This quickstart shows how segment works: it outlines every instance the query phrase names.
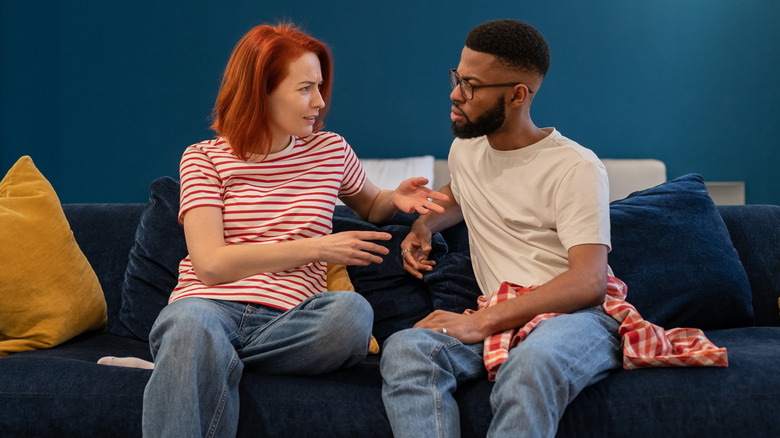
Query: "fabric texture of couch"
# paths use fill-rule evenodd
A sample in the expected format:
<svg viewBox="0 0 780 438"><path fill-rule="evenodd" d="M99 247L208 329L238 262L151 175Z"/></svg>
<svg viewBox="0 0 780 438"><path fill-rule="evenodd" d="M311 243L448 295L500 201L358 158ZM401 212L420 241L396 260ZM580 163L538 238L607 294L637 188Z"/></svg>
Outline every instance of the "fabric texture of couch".
<svg viewBox="0 0 780 438"><path fill-rule="evenodd" d="M692 173L611 203L613 249L608 259L617 276L628 284L628 299L647 320L665 327L700 327L715 345L728 348L729 368L663 368L613 372L608 378L586 389L570 404L561 420L558 436L631 437L686 436L731 437L744 433L759 437L780 436L780 416L776 415L780 391L780 375L773 370L780 361L780 205L714 206L700 177ZM140 436L143 389L152 371L96 364L102 356L132 356L150 360L147 332L176 280L176 266L186 250L181 229L176 222L178 183L168 177L152 182L148 204L69 204L62 206L78 246L91 264L105 295L108 318L105 331L89 331L54 347L10 354L0 359L0 437L69 436ZM382 402L378 355L370 355L358 366L315 377L265 375L247 371L242 379L239 436L391 437ZM436 307L459 312L475 305L477 290L471 269L466 228L462 223L435 236L434 255L439 260L435 271L418 280L402 272L398 245L415 216L399 214L382 227L360 221L344 207L335 208L334 232L355 229L384 229L395 237L385 244L392 250L381 265L347 268L355 289L366 297L375 309L374 333L380 343L393 332L410 325ZM493 384L484 379L466 384L457 390L463 436L484 436L491 417L489 394Z"/></svg>

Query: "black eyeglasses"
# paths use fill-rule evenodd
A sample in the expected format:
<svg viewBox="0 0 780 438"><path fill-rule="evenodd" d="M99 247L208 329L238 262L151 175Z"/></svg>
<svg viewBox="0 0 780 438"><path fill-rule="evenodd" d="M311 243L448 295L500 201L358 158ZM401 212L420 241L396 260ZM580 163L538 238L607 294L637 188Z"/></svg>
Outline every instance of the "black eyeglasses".
<svg viewBox="0 0 780 438"><path fill-rule="evenodd" d="M460 78L457 73L457 69L450 69L449 74L450 82L452 89L459 85L461 93L466 100L471 100L473 97L473 90L480 88L509 87L513 87L517 85L526 85L521 82L512 83L490 84L482 84L476 85L472 84L467 81ZM526 86L529 93L533 93L533 90Z"/></svg>

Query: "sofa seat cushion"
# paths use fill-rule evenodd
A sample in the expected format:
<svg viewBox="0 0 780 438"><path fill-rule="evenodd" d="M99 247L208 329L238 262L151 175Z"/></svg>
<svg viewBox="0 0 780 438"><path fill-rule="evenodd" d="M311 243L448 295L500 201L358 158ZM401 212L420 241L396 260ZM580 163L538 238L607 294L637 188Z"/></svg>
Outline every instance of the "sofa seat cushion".
<svg viewBox="0 0 780 438"><path fill-rule="evenodd" d="M105 328L107 321L107 307L101 284L75 239L54 188L35 166L31 158L27 156L19 159L0 183L0 268L0 357L13 353L55 346L83 332Z"/></svg>
<svg viewBox="0 0 780 438"><path fill-rule="evenodd" d="M0 436L60 436L64 437L125 436L141 436L141 415L143 391L152 371L101 365L97 364L98 358L109 355L132 356L150 359L149 344L129 338L103 333L87 333L51 349L23 352L0 359L0 407Z"/></svg>
<svg viewBox="0 0 780 438"><path fill-rule="evenodd" d="M678 436L683 437L733 437L745 435L767 437L780 435L777 419L777 402L780 398L780 376L775 369L775 364L780 363L780 327L762 327L718 330L704 332L712 342L729 350L729 368L657 368L614 372L607 378L585 389L568 407L560 423L558 437L607 436L656 437Z"/></svg>
<svg viewBox="0 0 780 438"><path fill-rule="evenodd" d="M628 285L627 301L634 305L645 319L666 328L689 327L704 329L717 329L750 326L753 322L752 296L749 281L723 220L707 191L700 175L690 174L649 189L635 193L611 204L612 250L609 255L609 263L617 277Z"/></svg>
<svg viewBox="0 0 780 438"><path fill-rule="evenodd" d="M255 374L246 370L240 386L241 408L238 437L270 436L311 437L393 437L381 397L381 379L378 356L370 356L357 366L314 377ZM461 415L462 438L484 437L492 416L488 399L493 384L485 379L465 383L456 394Z"/></svg>
<svg viewBox="0 0 780 438"><path fill-rule="evenodd" d="M755 436L780 436L776 419L776 402L780 397L780 377L772 366L780 361L780 327L760 327L707 331L707 336L715 343L729 349L730 364L729 368L664 368L615 371L605 379L585 389L568 407L560 423L558 437L609 436L655 437L662 436L734 437L748 430ZM143 391L151 371L98 365L92 360L103 355L123 353L142 356L148 353L148 345L136 340L105 334L86 334L52 349L16 354L0 360L0 407L0 430L11 436L92 436L106 434L116 437L140 436ZM258 374L246 369L240 386L241 412L238 436L355 436L392 437L382 403L378 356L370 356L357 366L318 376L290 376ZM483 378L462 384L454 395L460 406L462 437L484 437L492 418L489 397L493 384Z"/></svg>

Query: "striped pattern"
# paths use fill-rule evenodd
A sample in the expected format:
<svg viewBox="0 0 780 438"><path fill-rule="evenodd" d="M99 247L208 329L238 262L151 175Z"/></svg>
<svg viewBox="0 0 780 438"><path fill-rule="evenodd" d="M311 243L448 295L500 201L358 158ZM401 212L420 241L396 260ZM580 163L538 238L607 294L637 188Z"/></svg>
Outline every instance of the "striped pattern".
<svg viewBox="0 0 780 438"><path fill-rule="evenodd" d="M623 366L626 370L653 367L686 367L699 366L728 367L727 349L717 347L709 341L701 330L690 328L678 328L666 330L643 319L633 306L626 301L627 286L620 279L609 276L607 294L603 306L606 313L621 323L619 330L622 341L624 355ZM558 312L538 315L518 330L509 330L489 336L484 343L484 360L489 380L494 380L500 366L506 359L510 349L521 343L541 321L560 315ZM488 307L534 290L537 286L523 287L505 282L489 298L479 297L479 310Z"/></svg>
<svg viewBox="0 0 780 438"><path fill-rule="evenodd" d="M179 221L189 209L208 206L223 208L225 242L229 244L268 244L331 234L332 220L336 197L356 194L363 186L365 175L357 157L343 138L331 132L317 132L305 138L295 138L289 147L279 153L271 155L261 162L241 161L232 154L229 144L221 138L192 145L184 152L180 166L181 194ZM235 301L250 302L288 310L316 293L327 291L327 268L324 262L313 263L281 272L255 275L236 282L208 287L198 279L188 256L180 263L178 284L169 301L192 296Z"/></svg>

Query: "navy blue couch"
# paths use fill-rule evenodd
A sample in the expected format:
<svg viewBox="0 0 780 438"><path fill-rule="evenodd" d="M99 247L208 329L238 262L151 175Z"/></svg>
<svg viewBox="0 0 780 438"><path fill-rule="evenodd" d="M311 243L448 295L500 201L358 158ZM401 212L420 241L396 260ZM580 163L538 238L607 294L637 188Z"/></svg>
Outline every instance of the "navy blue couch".
<svg viewBox="0 0 780 438"><path fill-rule="evenodd" d="M571 403L560 423L559 437L687 437L780 436L780 374L773 369L780 363L780 205L714 206L699 176L689 175L611 204L613 246L609 262L618 277L628 284L628 298L645 318L667 328L685 326L702 328L715 345L728 348L729 368L666 368L618 371L587 389ZM108 326L105 332L86 333L54 348L14 354L0 359L0 437L141 436L142 393L151 371L100 365L95 362L105 355L151 358L144 336L166 298L183 246L183 236L175 221L177 183L165 178L153 183L149 204L72 204L63 206L75 236L102 284L108 305ZM247 371L242 379L239 436L318 437L391 437L380 394L379 356L371 355L356 367L314 377L264 375ZM380 342L396 330L406 327L435 307L459 311L472 305L476 292L468 256L467 230L462 224L436 236L434 255L440 260L436 270L421 281L402 274L396 247L414 217L401 214L382 227L395 235L381 272L374 267L348 269L355 286L375 307L375 334ZM481 379L457 389L463 436L484 436L491 417L489 394L493 384ZM334 221L334 231L375 228L338 207Z"/></svg>

